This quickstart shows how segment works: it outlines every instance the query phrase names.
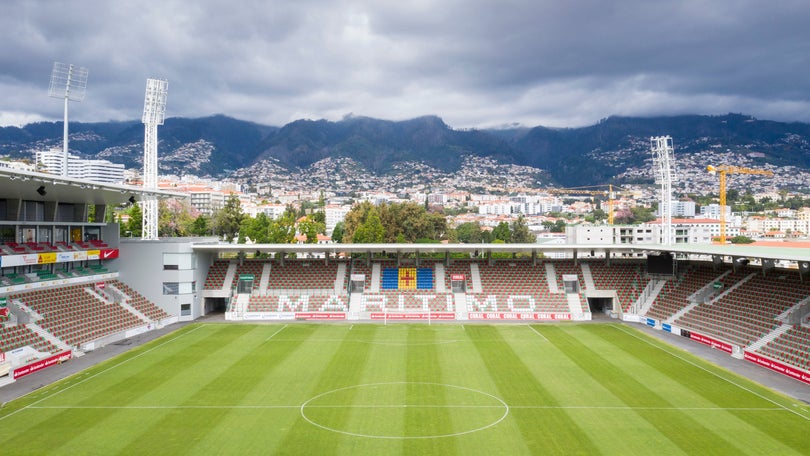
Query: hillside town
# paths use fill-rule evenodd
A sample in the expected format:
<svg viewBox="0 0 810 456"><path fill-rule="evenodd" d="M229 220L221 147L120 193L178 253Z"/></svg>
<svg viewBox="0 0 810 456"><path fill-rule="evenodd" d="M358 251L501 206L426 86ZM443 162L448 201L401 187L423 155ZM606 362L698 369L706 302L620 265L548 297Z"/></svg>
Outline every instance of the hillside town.
<svg viewBox="0 0 810 456"><path fill-rule="evenodd" d="M371 173L360 164L346 157L323 159L307 168L292 173L266 159L249 168L238 170L228 179L220 180L198 177L190 173L183 176L160 175L159 188L188 195L187 205L191 217L213 217L232 196L238 198L241 211L248 217L264 216L276 220L290 207L303 212L317 208L324 213L325 229L316 242L331 242L330 236L356 203L366 201L373 203L416 203L433 212L444 214L450 228L471 222L490 231L502 223L511 224L520 217L539 242L580 243L652 243L660 241L660 213L657 209L658 187L652 184L652 167L628 169L618 177L617 182L644 182L635 184L599 185L566 189L554 185L542 169L525 166L500 164L492 158L467 156L458 172L443 172L422 163L409 162L397 163L386 176ZM810 188L810 173L790 167L778 167L765 164L763 168L773 172L773 176L734 175L729 186L729 197L752 202L750 211L742 204L724 207L727 238L775 241L806 238L810 230L810 208L802 205L804 196L789 189ZM712 163L736 163L742 166L756 166L757 154L741 155L712 147L704 152L678 156L671 210L677 243L709 243L720 234L720 212L717 177L706 172L706 165ZM140 172L105 160L84 160L71 156L69 172L77 178L140 186ZM60 155L53 151L36 151L33 163L3 161L3 166L56 174L60 166ZM128 208L119 208L119 222L128 222ZM199 154L194 146L173 153ZM306 235L297 237L298 242L307 242ZM638 218L639 211L649 215Z"/></svg>

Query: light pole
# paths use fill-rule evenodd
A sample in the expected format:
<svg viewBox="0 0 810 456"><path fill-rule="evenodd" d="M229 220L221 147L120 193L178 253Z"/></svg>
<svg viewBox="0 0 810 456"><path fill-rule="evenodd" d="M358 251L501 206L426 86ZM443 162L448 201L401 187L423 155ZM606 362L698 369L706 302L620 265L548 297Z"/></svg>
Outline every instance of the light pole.
<svg viewBox="0 0 810 456"><path fill-rule="evenodd" d="M64 99L63 140L63 148L61 172L61 177L67 177L68 173L68 145L69 141L68 137L69 133L68 124L68 107L69 101L75 101L79 102L83 100L86 92L86 87L88 75L88 69L81 67L77 67L71 64L66 64L58 62L54 62L51 77L49 92L49 97Z"/></svg>

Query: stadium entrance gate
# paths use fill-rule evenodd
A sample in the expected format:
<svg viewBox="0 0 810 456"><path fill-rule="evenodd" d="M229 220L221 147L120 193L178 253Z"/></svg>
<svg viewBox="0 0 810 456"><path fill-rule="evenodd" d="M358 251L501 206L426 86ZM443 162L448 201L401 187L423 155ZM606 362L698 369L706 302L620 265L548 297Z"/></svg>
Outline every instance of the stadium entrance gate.
<svg viewBox="0 0 810 456"><path fill-rule="evenodd" d="M589 309L592 314L597 313L604 313L612 311L614 306L612 297L589 297L587 298Z"/></svg>

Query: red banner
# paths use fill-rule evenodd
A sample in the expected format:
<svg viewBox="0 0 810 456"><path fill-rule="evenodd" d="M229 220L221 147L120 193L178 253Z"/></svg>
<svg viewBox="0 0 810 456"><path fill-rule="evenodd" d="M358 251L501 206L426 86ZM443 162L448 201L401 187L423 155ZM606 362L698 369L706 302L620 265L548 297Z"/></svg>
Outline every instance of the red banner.
<svg viewBox="0 0 810 456"><path fill-rule="evenodd" d="M451 274L451 280L454 281L463 281L465 280L465 276L462 274Z"/></svg>
<svg viewBox="0 0 810 456"><path fill-rule="evenodd" d="M13 377L15 380L22 377L36 372L67 360L71 359L72 355L71 351L66 351L21 367L14 370Z"/></svg>
<svg viewBox="0 0 810 456"><path fill-rule="evenodd" d="M332 312L330 313L295 313L295 319L310 320L346 320L346 313L338 312Z"/></svg>
<svg viewBox="0 0 810 456"><path fill-rule="evenodd" d="M102 260L114 259L119 257L119 250L117 249L100 249L99 258Z"/></svg>
<svg viewBox="0 0 810 456"><path fill-rule="evenodd" d="M455 320L455 313L451 312L423 313L409 313L407 312L387 313L376 312L369 315L372 320L440 320Z"/></svg>
<svg viewBox="0 0 810 456"><path fill-rule="evenodd" d="M468 319L473 320L571 320L571 313L541 313L519 312L508 312L504 313L492 312L472 312L468 314Z"/></svg>
<svg viewBox="0 0 810 456"><path fill-rule="evenodd" d="M690 339L694 340L698 342L709 346L716 349L732 354L732 347L730 344L714 339L710 337L695 333L696 332L690 332Z"/></svg>
<svg viewBox="0 0 810 456"><path fill-rule="evenodd" d="M810 372L805 371L759 355L745 350L744 355L744 359L797 380L805 383L810 384Z"/></svg>

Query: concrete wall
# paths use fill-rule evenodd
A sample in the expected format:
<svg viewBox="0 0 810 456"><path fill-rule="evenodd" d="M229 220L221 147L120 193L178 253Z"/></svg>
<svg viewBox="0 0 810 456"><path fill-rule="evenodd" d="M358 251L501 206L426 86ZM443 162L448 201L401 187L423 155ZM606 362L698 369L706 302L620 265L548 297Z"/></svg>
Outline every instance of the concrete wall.
<svg viewBox="0 0 810 456"><path fill-rule="evenodd" d="M205 314L200 292L203 286L208 269L213 260L210 254L195 254L192 249L193 242L211 242L217 240L208 238L170 238L153 241L146 241L135 238L121 238L120 243L120 257L111 264L111 269L119 271L121 280L129 285L170 314L179 317L181 321L193 320ZM193 269L164 269L164 253L194 254ZM177 283L185 283L196 282L194 292L170 295L164 294L164 282ZM180 311L185 304L191 308L184 314Z"/></svg>

